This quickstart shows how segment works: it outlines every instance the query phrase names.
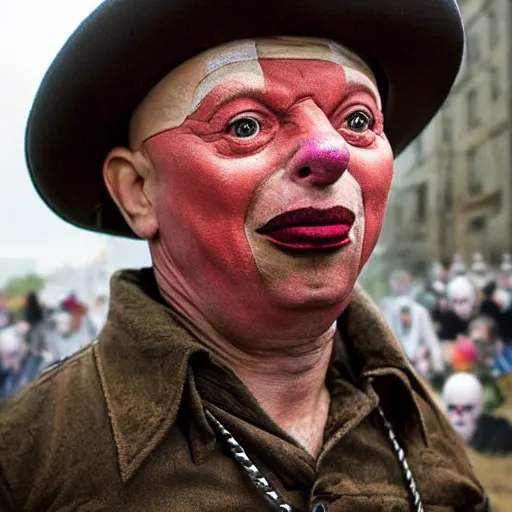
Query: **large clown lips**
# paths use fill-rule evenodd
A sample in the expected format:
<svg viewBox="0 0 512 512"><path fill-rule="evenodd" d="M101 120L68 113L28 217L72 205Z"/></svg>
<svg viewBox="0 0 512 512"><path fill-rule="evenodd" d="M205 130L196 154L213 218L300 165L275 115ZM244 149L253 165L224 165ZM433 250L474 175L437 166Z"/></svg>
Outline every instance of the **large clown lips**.
<svg viewBox="0 0 512 512"><path fill-rule="evenodd" d="M304 208L288 211L273 218L263 226L257 229L257 233L262 235L278 246L288 249L303 250L340 248L350 243L349 234L356 217L352 211L342 206L337 206L328 209Z"/></svg>

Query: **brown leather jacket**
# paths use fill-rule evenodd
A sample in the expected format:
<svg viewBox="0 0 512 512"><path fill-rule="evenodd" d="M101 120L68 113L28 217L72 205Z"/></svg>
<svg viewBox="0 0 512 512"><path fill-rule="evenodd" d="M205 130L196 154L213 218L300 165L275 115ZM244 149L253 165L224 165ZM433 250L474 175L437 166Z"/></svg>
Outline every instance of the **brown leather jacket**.
<svg viewBox="0 0 512 512"><path fill-rule="evenodd" d="M312 511L321 502L329 512L388 511L411 511L403 474L375 408L380 402L401 441L427 511L486 511L487 499L474 475L463 446L412 371L386 325L363 292L357 290L351 304L339 322L343 344L338 339L327 378L332 401L322 454L315 460L268 417L237 377L227 368L217 362L177 320L173 310L162 303L150 270L122 272L113 278L111 309L108 322L96 343L47 373L15 398L0 412L0 510L4 512L81 511L164 512L188 510L215 512L268 510L265 502L210 427L204 412L205 405L230 430L268 481L296 511Z"/></svg>

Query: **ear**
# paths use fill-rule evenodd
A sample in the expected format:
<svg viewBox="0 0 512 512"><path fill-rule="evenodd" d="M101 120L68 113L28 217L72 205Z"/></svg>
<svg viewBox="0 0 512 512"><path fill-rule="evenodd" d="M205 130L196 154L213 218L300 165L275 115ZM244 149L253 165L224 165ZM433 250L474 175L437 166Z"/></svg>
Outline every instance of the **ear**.
<svg viewBox="0 0 512 512"><path fill-rule="evenodd" d="M108 154L103 167L103 177L107 188L113 200L116 204L127 223L138 237L148 240L154 239L158 231L158 226L156 212L151 195L150 179L153 174L149 163L140 151L133 151L126 148L115 148Z"/></svg>

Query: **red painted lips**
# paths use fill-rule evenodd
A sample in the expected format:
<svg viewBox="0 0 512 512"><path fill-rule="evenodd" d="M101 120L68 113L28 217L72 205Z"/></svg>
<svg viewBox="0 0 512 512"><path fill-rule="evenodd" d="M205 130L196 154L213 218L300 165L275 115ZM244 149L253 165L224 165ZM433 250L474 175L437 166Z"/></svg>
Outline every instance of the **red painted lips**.
<svg viewBox="0 0 512 512"><path fill-rule="evenodd" d="M355 220L355 215L345 207L339 206L324 210L312 208L303 208L284 213L275 217L262 227L258 229L257 233L264 235L274 243L279 246L291 249L320 249L341 247L350 243L349 233Z"/></svg>

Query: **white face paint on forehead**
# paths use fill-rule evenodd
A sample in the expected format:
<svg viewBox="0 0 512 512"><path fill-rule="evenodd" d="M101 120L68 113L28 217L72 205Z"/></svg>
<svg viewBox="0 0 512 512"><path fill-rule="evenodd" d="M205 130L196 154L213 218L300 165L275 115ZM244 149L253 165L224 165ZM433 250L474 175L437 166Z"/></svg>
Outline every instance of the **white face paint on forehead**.
<svg viewBox="0 0 512 512"><path fill-rule="evenodd" d="M264 74L259 63L260 59L281 59L320 60L334 63L343 67L348 83L360 83L368 88L373 94L381 110L382 106L376 80L369 66L358 56L338 43L328 40L308 38L278 37L231 42L209 50L189 60L171 72L153 88L137 108L132 117L130 129L130 144L133 149L138 148L144 140L163 131L178 127L194 112L209 93L228 78L235 83L240 80L247 89L260 91L264 89Z"/></svg>

